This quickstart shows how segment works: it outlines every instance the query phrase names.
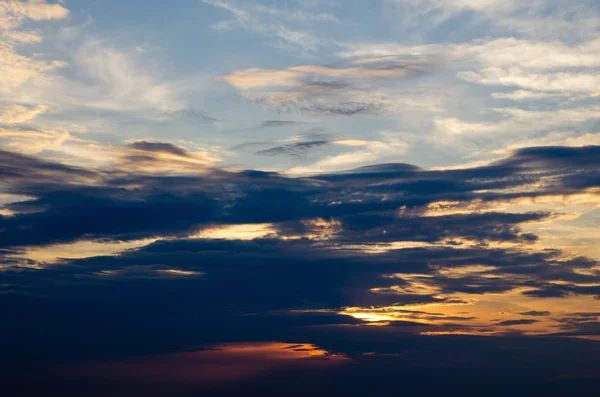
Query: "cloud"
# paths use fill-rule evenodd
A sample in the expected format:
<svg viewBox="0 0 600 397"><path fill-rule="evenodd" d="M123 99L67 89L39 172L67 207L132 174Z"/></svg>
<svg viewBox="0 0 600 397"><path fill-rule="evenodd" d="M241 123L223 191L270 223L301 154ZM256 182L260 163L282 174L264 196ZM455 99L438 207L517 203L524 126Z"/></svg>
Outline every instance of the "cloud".
<svg viewBox="0 0 600 397"><path fill-rule="evenodd" d="M497 38L483 41L479 40L455 45L442 45L436 44L412 47L390 44L368 45L348 44L347 49L338 54L345 58L364 57L400 56L404 54L441 55L454 62L458 69L457 76L467 81L487 85L516 87L522 89L519 93L515 93L510 98L539 98L560 94L581 94L594 95L598 77L596 71L599 64L594 54L600 49L600 40L591 40L577 46L571 46L561 42L543 42L512 38ZM534 90L528 93L522 90Z"/></svg>
<svg viewBox="0 0 600 397"><path fill-rule="evenodd" d="M524 312L520 313L521 315L528 316L542 316L542 317L546 316L550 316L551 313L548 311L527 311L529 312Z"/></svg>
<svg viewBox="0 0 600 397"><path fill-rule="evenodd" d="M574 147L591 146L593 145L598 146L600 143L600 133L588 133L574 137L572 132L555 131L541 137L519 141L518 142L507 146L507 150L511 151L516 149L537 146L569 146Z"/></svg>
<svg viewBox="0 0 600 397"><path fill-rule="evenodd" d="M140 138L104 145L91 139L112 140L108 123L86 135L71 122L60 129L58 117L115 117L141 137L139 115L157 122L153 135L170 126L164 120L202 122L204 129L227 132L225 123L189 106L201 99L187 96L205 83L199 79L171 80L137 43L126 49L79 33L60 45L77 47L68 65L34 53L43 36L32 21L64 19L68 12L60 3L2 2L0 11L18 4L39 10L11 11L11 29L2 32L0 88L8 100L0 113L2 149L0 155L0 306L3 316L0 338L11 342L2 352L0 383L20 384L15 372L43 374L40 363L52 363L53 371L80 368L79 361L101 361L108 372L122 364L135 374L140 360L119 361L121 357L156 357L143 364L160 362L165 352L201 346L202 356L221 357L212 347L234 340L241 351L283 340L287 352L307 359L293 374L280 367L275 375L291 394L395 394L399 377L414 394L443 394L457 385L477 388L492 379L499 394L578 393L591 384L560 380L564 373L598 370L595 343L580 339L600 336L596 308L600 294L600 268L596 258L558 247L546 237L554 230L576 239L569 222L582 221L593 234L595 222L584 213L600 203L600 149L595 132L598 40L590 37L595 16L589 2L545 2L433 0L395 2L405 14L403 20L391 12L385 0L374 11L386 13L396 26L377 27L402 41L427 42L442 37L449 44L414 46L355 44L341 47L342 62L275 67L270 59L259 68L235 70L219 78L248 102L267 107L251 117L250 133L275 136L293 127L292 138L253 137L257 141L238 146L263 156L303 156L326 147L327 155L282 173L221 167L221 149L173 139L168 142ZM208 1L231 19L212 26L223 31L237 29L302 56L335 45L333 28L342 16L371 21L360 5L310 0L269 7L245 2ZM476 160L496 143L504 148L494 159L456 168L428 168L396 161L445 161L465 151ZM306 370L319 362L316 345L349 363L332 377ZM86 395L90 382L68 372L69 382L48 381L75 395ZM344 132L339 135L303 133L306 117L324 117L327 130ZM174 389L157 378L142 393L172 394ZM260 393L265 378L225 387ZM167 373L172 357L197 357L197 353L172 354L156 373ZM377 132L356 139L361 119ZM40 374L32 386L51 394ZM427 35L409 34L412 26L426 26ZM508 36L513 38L470 40L484 30L487 37ZM279 121L270 111L297 113ZM194 392L187 380L181 394L220 394ZM452 150L438 152L438 147L454 138ZM232 108L233 121L245 119ZM464 367L475 371L467 382ZM57 125L37 127L41 119ZM481 144L476 152L465 141ZM462 26L446 36L449 26ZM424 146L412 150L416 138Z"/></svg>
<svg viewBox="0 0 600 397"><path fill-rule="evenodd" d="M47 20L62 19L69 15L69 10L65 8L60 4L49 4L44 0L28 0L24 1L14 0L6 0L0 8L0 15L5 18L14 18L18 19L25 17L38 21L43 20Z"/></svg>
<svg viewBox="0 0 600 397"><path fill-rule="evenodd" d="M569 332L583 334L583 329L556 329L555 317L574 310L561 308L560 303L582 305L600 295L598 263L593 259L539 246L539 237L523 229L532 222L549 222L557 213L502 210L504 203L583 194L597 195L599 147L544 147L519 149L499 161L463 169L429 170L405 164L382 164L341 172L320 173L296 178L272 172L220 169L184 148L166 142L134 141L116 151L118 160L98 168L75 167L10 152L0 152L0 174L5 182L2 191L22 198L8 200L1 208L13 214L0 216L0 253L3 263L1 292L10 296L37 295L72 301L101 302L111 290L111 298L119 302L135 288L135 299L144 302L154 299L158 287L169 308L177 307L190 316L220 322L255 321L263 329L266 321L278 330L291 324L315 325L380 323L409 334L428 332L461 332L503 335L519 332L530 335ZM552 300L553 317L537 309L542 299ZM497 319L497 310L537 319ZM361 149L366 142L339 139L333 141ZM453 203L464 212L444 213L445 203ZM76 255L46 254L71 248ZM290 317L273 317L272 313L306 313ZM337 315L326 317L309 314L325 312ZM168 309L161 303L152 312Z"/></svg>
<svg viewBox="0 0 600 397"><path fill-rule="evenodd" d="M2 32L2 38L8 42L14 44L25 44L40 43L43 39L42 35L37 31L15 31L10 30Z"/></svg>
<svg viewBox="0 0 600 397"><path fill-rule="evenodd" d="M266 149L258 151L257 154L262 155L266 155L270 156L279 155L302 156L306 154L306 152L315 148L321 147L329 144L330 141L323 139L316 139L312 140L307 140L290 144L279 146L273 147Z"/></svg>
<svg viewBox="0 0 600 397"><path fill-rule="evenodd" d="M427 139L431 142L437 142L446 145L452 145L459 141L465 141L477 139L482 146L493 144L495 138L502 137L505 146L506 139L521 140L523 136L532 135L540 132L571 128L575 128L581 123L597 120L599 106L579 106L579 107L548 110L525 109L509 107L491 109L502 118L495 122L486 122L468 121L455 118L435 117L433 121L434 135ZM552 144L584 142L583 138L578 139L571 136L561 141L555 141L551 140L547 142L537 140L538 144ZM594 143L593 134L588 134L589 143ZM535 145L536 139L530 141Z"/></svg>
<svg viewBox="0 0 600 397"><path fill-rule="evenodd" d="M536 0L525 3L514 0L505 1L491 0L480 1L464 0L390 0L386 2L392 6L387 9L400 17L404 31L416 30L421 25L439 27L446 23L470 16L487 23L491 32L506 31L516 35L546 40L559 38L564 39L583 39L594 37L593 33L600 23L597 13L593 13L594 3L590 0L585 0L581 3L574 4L565 0L556 0L551 8L545 0ZM482 28L477 24L466 24L467 31Z"/></svg>
<svg viewBox="0 0 600 397"><path fill-rule="evenodd" d="M47 105L39 105L33 108L29 108L17 104L13 104L4 109L3 113L0 116L0 123L9 124L18 124L27 122L32 120L41 114L47 113L50 109Z"/></svg>
<svg viewBox="0 0 600 397"><path fill-rule="evenodd" d="M235 150L244 149L252 147L265 147L259 150L255 154L268 156L285 155L289 155L295 157L305 156L310 151L334 143L337 139L332 135L320 133L317 128L316 130L305 134L282 139L262 141L243 143L232 148ZM255 129L271 128L275 128L279 126L294 126L304 124L290 121L274 121L268 120Z"/></svg>
<svg viewBox="0 0 600 397"><path fill-rule="evenodd" d="M302 122L286 120L264 120L258 128L271 128L286 127L290 126L303 125L304 123Z"/></svg>
<svg viewBox="0 0 600 397"><path fill-rule="evenodd" d="M340 139L332 142L334 144L342 147L359 148L359 149L344 153L325 157L310 165L297 167L291 169L287 172L292 175L303 175L326 172L343 170L367 163L373 163L380 160L385 156L402 154L408 149L408 145L399 137L392 134L383 134L383 139L379 141L349 140Z"/></svg>
<svg viewBox="0 0 600 397"><path fill-rule="evenodd" d="M517 101L526 101L543 99L554 98L562 98L567 94L560 93L544 92L540 92L524 90L518 90L512 92L506 93L502 92L492 93L492 97L499 99L507 99Z"/></svg>
<svg viewBox="0 0 600 397"><path fill-rule="evenodd" d="M141 55L135 52L129 52L115 48L100 40L88 39L79 49L74 59L76 66L86 78L81 80L69 79L61 79L58 83L68 92L74 94L67 97L56 99L71 106L80 106L117 111L136 111L145 110L158 111L162 113L185 110L185 102L178 97L178 91L174 82L165 81L150 73L146 67L141 65L140 59Z"/></svg>
<svg viewBox="0 0 600 397"><path fill-rule="evenodd" d="M410 76L416 74L424 73L430 65L424 60L403 59L396 57L381 57L356 60L346 64L332 66L310 65L296 66L280 70L252 69L237 71L223 76L219 79L241 90L281 86L297 87L306 84L312 84L317 85L322 82L331 85L336 83L342 85L345 80L358 79L396 78Z"/></svg>
<svg viewBox="0 0 600 397"><path fill-rule="evenodd" d="M228 171L213 168L216 159L167 143L143 141L136 141L124 147L115 165L119 173L109 169L98 174L107 185L97 190L98 200L106 199L119 205L140 204L164 189L175 205L180 199L182 206L198 194L196 198L224 206L197 218L198 223L220 219L226 222L240 223L298 221L303 219L339 217L348 227L357 222L361 229L373 234L374 241L387 242L403 229L396 225L397 216L388 212L405 206L413 207L416 215L427 213L431 204L445 201L470 203L477 200L481 203L562 195L579 194L597 186L592 166L596 161L598 147L569 148L557 147L519 149L512 156L489 165L472 168L442 171L426 171L400 164L383 167L367 167L348 173L314 175L310 178L291 178L272 173ZM549 213L532 213L528 215L503 215L490 212L476 217L461 215L412 218L412 211L403 215L406 230L397 238L405 239L432 229L434 223L442 228L430 242L457 237L482 240L495 235L527 243L536 240L531 236L521 233L510 224L544 220ZM35 179L38 160L5 152L7 178L29 174ZM136 187L139 200L121 202L117 195L113 197L113 190L129 186ZM455 227L441 227L446 222L466 222L474 227L472 235L464 225L460 235L444 234ZM343 200L334 206L328 202L337 200L336 191L342 187L355 190L350 201ZM18 194L29 194L25 180L20 176L14 182ZM337 140L340 145L369 146L371 142ZM14 176L11 162L29 165ZM311 180L323 181L324 185L315 191ZM369 217L359 217L358 212L380 212ZM63 165L48 163L47 167L58 170L63 169ZM261 208L269 208L269 213L256 212L260 203ZM210 191L218 186L229 185L229 189ZM370 231L365 226L372 222L378 226ZM282 197L287 197L286 207L279 204ZM364 235L355 236L357 241L366 241ZM21 205L38 207L35 201ZM423 232L415 233L413 227L422 228ZM465 175L470 175L470 182L464 182ZM581 173L583 164L589 171ZM384 229L391 235L385 237ZM50 190L58 188L47 185ZM91 170L84 172L94 175Z"/></svg>
<svg viewBox="0 0 600 397"><path fill-rule="evenodd" d="M0 91L9 94L26 83L32 81L39 81L45 79L46 74L66 66L66 63L62 61L48 61L32 57L27 57L19 54L13 45L6 43L0 43Z"/></svg>
<svg viewBox="0 0 600 397"><path fill-rule="evenodd" d="M207 167L213 165L222 159L206 151L196 152L190 152L183 148L169 143L142 141L134 141L126 146L118 158L115 166L119 169L129 172L165 174L200 173L206 171Z"/></svg>
<svg viewBox="0 0 600 397"><path fill-rule="evenodd" d="M4 148L23 153L34 154L47 150L58 150L64 142L77 139L71 136L68 131L63 129L49 130L5 129L7 128L0 128L0 140L7 139L10 141L4 145ZM7 117L31 117L32 111L28 114L8 114Z"/></svg>
<svg viewBox="0 0 600 397"><path fill-rule="evenodd" d="M14 0L8 0L0 4L0 30L5 38L13 39L17 39L16 41L24 41L18 39L26 38L25 42L30 42L33 36L25 37L29 33L16 30L24 23L25 19L30 19L35 21L50 20L56 20L63 19L69 15L69 10L58 4L49 4L44 0L28 0L24 1Z"/></svg>
<svg viewBox="0 0 600 397"><path fill-rule="evenodd" d="M511 86L534 90L550 92L558 92L596 94L596 88L599 82L600 77L594 73L575 73L565 72L542 75L525 72L520 70L513 69L511 70L494 67L492 68L485 68L478 72L460 72L457 76L468 81L486 85L496 85Z"/></svg>
<svg viewBox="0 0 600 397"><path fill-rule="evenodd" d="M525 325L533 324L539 321L536 320L526 319L523 319L519 320L509 320L500 322L496 325L504 327L506 326Z"/></svg>
<svg viewBox="0 0 600 397"><path fill-rule="evenodd" d="M315 65L301 65L278 70L271 70L258 68L235 71L220 77L219 80L228 84L239 90L241 96L248 101L272 108L278 111L310 113L329 116L338 115L378 114L384 112L389 112L408 107L431 107L418 101L386 92L384 86L386 80L408 80L432 73L436 62L430 59L408 56L396 57L372 57L352 60L329 66Z"/></svg>
<svg viewBox="0 0 600 397"><path fill-rule="evenodd" d="M246 3L242 5L234 2L210 0L203 0L203 2L233 14L234 20L226 20L210 25L215 29L220 31L238 28L246 30L259 35L269 37L272 45L290 51L299 49L305 52L313 52L321 46L321 40L310 31L310 25L317 23L336 23L340 22L335 16L327 13L313 13L299 9L291 10L258 4Z"/></svg>
<svg viewBox="0 0 600 397"><path fill-rule="evenodd" d="M46 61L37 56L24 56L17 51L19 45L41 42L42 38L40 32L28 30L18 30L27 18L35 21L50 20L57 20L65 18L70 12L60 4L49 4L44 0L30 0L26 1L8 0L0 4L0 63L0 91L9 94L27 82L43 80L47 73L67 65L61 61Z"/></svg>
<svg viewBox="0 0 600 397"><path fill-rule="evenodd" d="M203 112L196 110L180 110L178 111L165 111L158 114L158 118L169 120L173 120L179 118L184 118L195 119L200 120L206 122L215 122L219 120L208 115Z"/></svg>
<svg viewBox="0 0 600 397"><path fill-rule="evenodd" d="M84 185L94 182L99 183L102 178L101 174L94 170L70 166L29 156L4 150L0 152L0 167L2 176L10 188L16 190L30 191L31 194L36 190L36 186L40 187L49 184L70 184L75 184Z"/></svg>

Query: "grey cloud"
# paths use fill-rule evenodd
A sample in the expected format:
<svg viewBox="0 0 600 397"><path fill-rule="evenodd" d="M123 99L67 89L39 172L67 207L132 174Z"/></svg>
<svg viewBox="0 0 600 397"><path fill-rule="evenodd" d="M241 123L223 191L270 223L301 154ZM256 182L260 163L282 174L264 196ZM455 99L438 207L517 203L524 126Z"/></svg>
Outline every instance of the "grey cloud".
<svg viewBox="0 0 600 397"><path fill-rule="evenodd" d="M522 319L520 320L511 320L503 321L496 324L499 326L507 326L526 325L533 324L538 322L538 320L526 319Z"/></svg>
<svg viewBox="0 0 600 397"><path fill-rule="evenodd" d="M551 314L551 312L547 311L529 311L525 312L521 312L520 314L524 316L538 316L543 317L552 315Z"/></svg>
<svg viewBox="0 0 600 397"><path fill-rule="evenodd" d="M283 127L288 127L306 124L303 122L284 120L264 120L256 129L276 128Z"/></svg>
<svg viewBox="0 0 600 397"><path fill-rule="evenodd" d="M306 154L309 150L328 145L330 141L323 139L317 139L315 140L310 140L279 146L274 147L262 150L257 152L257 154L270 156L279 155L301 156Z"/></svg>
<svg viewBox="0 0 600 397"><path fill-rule="evenodd" d="M184 149L178 146L172 144L159 142L137 141L127 145L127 149L128 148L149 152L167 153L183 157L188 157L189 153Z"/></svg>
<svg viewBox="0 0 600 397"><path fill-rule="evenodd" d="M214 122L219 121L218 119L208 115L202 111L194 110L181 110L177 111L170 111L160 112L158 115L159 118L167 120L184 119L188 119L199 120L205 122Z"/></svg>

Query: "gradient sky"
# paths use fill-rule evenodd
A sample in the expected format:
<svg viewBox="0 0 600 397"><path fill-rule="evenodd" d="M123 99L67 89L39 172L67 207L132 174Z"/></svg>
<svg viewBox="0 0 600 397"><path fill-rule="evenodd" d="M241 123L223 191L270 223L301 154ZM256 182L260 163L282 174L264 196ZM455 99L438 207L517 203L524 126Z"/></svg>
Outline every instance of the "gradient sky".
<svg viewBox="0 0 600 397"><path fill-rule="evenodd" d="M600 55L600 3L595 0L282 0L278 1L190 0L0 0L0 348L0 389L15 395L246 395L397 395L398 391L426 394L525 395L594 395L600 385Z"/></svg>

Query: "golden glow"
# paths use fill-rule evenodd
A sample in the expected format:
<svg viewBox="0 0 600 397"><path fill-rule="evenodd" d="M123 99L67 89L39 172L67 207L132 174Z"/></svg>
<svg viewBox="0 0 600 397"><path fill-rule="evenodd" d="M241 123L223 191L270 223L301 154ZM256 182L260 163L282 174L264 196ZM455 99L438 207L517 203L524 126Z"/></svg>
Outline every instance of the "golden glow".
<svg viewBox="0 0 600 397"><path fill-rule="evenodd" d="M208 239L248 240L259 238L263 238L269 236L275 236L277 232L273 224L266 223L264 224L249 224L227 225L213 227L202 230L191 236L191 238Z"/></svg>
<svg viewBox="0 0 600 397"><path fill-rule="evenodd" d="M216 345L203 350L181 352L146 358L113 362L104 362L69 368L65 371L72 377L97 379L101 378L146 380L176 383L216 384L233 381L252 378L268 372L282 369L309 368L319 369L348 363L350 359L340 355L332 354L311 344L299 344L276 342L257 342L253 343L236 343Z"/></svg>
<svg viewBox="0 0 600 397"><path fill-rule="evenodd" d="M363 321L367 324L376 323L381 326L386 326L392 321L406 321L439 326L442 330L436 331L422 331L421 334L430 336L447 335L476 335L499 336L517 330L526 335L547 335L569 330L567 325L561 324L558 320L572 313L578 313L600 311L600 302L591 296L573 296L565 298L549 298L541 299L522 295L528 288L518 288L513 291L502 293L471 294L457 293L443 297L450 300L445 302L383 307L348 307L338 313L349 316ZM527 316L526 312L549 312L549 315ZM446 325L451 324L453 329L443 329ZM424 288L431 293L435 287ZM398 287L396 291L402 291Z"/></svg>
<svg viewBox="0 0 600 397"><path fill-rule="evenodd" d="M5 205L15 203L26 201L34 199L33 197L23 195L19 195L0 193L0 215L6 217L13 216L17 214L16 212L8 209L9 208L4 208Z"/></svg>
<svg viewBox="0 0 600 397"><path fill-rule="evenodd" d="M256 355L264 357L268 359L296 360L319 357L330 357L340 358L341 356L332 355L328 352L311 344L291 344L276 342L267 342L265 343L242 343L226 344L214 347L215 349L231 355Z"/></svg>
<svg viewBox="0 0 600 397"><path fill-rule="evenodd" d="M421 332L420 335L431 336L496 336L499 334L496 332L479 332L475 331L471 332L461 331L442 331L438 332L430 331L425 332Z"/></svg>
<svg viewBox="0 0 600 397"><path fill-rule="evenodd" d="M440 266L438 267L434 265L432 268L436 269L436 272L448 278L461 278L465 276L472 275L476 274L481 277L481 273L495 270L498 268L493 266L475 265L460 267L452 268L442 267ZM498 277L497 275L493 277Z"/></svg>
<svg viewBox="0 0 600 397"><path fill-rule="evenodd" d="M4 208L0 208L0 215L6 217L14 216L15 214L15 212L9 210Z"/></svg>
<svg viewBox="0 0 600 397"><path fill-rule="evenodd" d="M187 271L176 269L167 269L163 270L158 270L155 272L167 275L175 276L190 277L200 276L206 274L203 272L191 271Z"/></svg>
<svg viewBox="0 0 600 397"><path fill-rule="evenodd" d="M301 236L302 237L318 240L325 240L329 239L333 237L342 230L342 225L340 221L334 220L329 221L321 218L315 218L317 219L305 220L301 222L310 230L309 234Z"/></svg>
<svg viewBox="0 0 600 397"><path fill-rule="evenodd" d="M111 242L89 241L83 241L67 244L58 244L46 246L34 247L28 247L22 256L39 262L52 263L61 258L77 259L95 256L114 256L126 250L141 247L157 241L157 238L145 239L126 242Z"/></svg>
<svg viewBox="0 0 600 397"><path fill-rule="evenodd" d="M103 270L93 273L97 276L106 277L121 277L144 278L176 278L197 277L205 275L207 273L196 271L188 271L177 269L164 269L159 265L150 266L146 265L131 266L114 270Z"/></svg>
<svg viewBox="0 0 600 397"><path fill-rule="evenodd" d="M129 172L159 174L196 174L206 172L209 166L214 165L222 160L214 151L208 150L203 150L195 152L189 152L180 147L181 153L165 151L159 151L145 150L127 145L114 164L115 168Z"/></svg>

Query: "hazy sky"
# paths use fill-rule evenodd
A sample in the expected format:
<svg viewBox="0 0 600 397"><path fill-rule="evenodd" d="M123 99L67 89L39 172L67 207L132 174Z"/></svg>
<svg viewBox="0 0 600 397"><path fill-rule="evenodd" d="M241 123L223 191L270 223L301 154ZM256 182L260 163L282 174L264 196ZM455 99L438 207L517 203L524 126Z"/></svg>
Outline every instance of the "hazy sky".
<svg viewBox="0 0 600 397"><path fill-rule="evenodd" d="M0 305L3 315L0 339L7 344L0 383L13 392L31 382L31 393L90 395L89 384L103 385L99 395L112 395L136 384L145 396L153 388L138 378L158 379L163 395L207 390L228 394L275 385L302 395L318 383L326 395L377 388L382 395L392 395L398 370L415 387L434 371L439 382L426 391L437 394L446 384L475 386L485 379L558 395L584 395L600 385L600 55L600 3L596 0L238 0L0 0ZM300 372L312 381L298 382Z"/></svg>

